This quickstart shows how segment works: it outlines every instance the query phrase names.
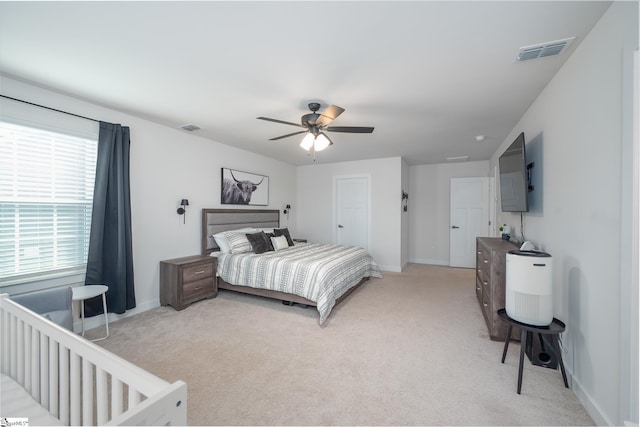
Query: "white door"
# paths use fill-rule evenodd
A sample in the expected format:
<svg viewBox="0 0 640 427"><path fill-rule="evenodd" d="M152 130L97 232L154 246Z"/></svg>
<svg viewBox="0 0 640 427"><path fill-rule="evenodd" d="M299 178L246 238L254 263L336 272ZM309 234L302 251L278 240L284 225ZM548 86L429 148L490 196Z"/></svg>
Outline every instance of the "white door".
<svg viewBox="0 0 640 427"><path fill-rule="evenodd" d="M370 196L369 176L350 176L348 177L335 177L335 219L334 223L335 229L334 241L340 245L357 246L369 250Z"/></svg>
<svg viewBox="0 0 640 427"><path fill-rule="evenodd" d="M461 267L474 268L476 259L476 236L488 236L489 226L489 177L478 177L476 178L452 178L450 184L450 267Z"/></svg>

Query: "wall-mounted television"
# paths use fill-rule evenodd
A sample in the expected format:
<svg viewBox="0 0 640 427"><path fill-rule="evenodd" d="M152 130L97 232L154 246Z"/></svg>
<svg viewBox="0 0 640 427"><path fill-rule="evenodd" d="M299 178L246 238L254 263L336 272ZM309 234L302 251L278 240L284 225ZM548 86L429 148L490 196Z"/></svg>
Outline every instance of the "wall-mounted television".
<svg viewBox="0 0 640 427"><path fill-rule="evenodd" d="M528 191L530 190L528 168L526 161L525 139L523 131L513 142L499 158L499 166L501 205L502 212L528 212L529 208L528 203Z"/></svg>

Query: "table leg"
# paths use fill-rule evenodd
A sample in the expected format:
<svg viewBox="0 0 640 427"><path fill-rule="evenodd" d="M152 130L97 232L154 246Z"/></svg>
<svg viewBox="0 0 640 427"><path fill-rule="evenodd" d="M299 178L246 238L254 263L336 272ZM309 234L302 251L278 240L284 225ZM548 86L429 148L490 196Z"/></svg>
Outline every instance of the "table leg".
<svg viewBox="0 0 640 427"><path fill-rule="evenodd" d="M105 320L106 335L103 337L97 339L91 340L94 341L99 341L107 338L109 335L108 315L106 301L106 293L102 293L103 309Z"/></svg>
<svg viewBox="0 0 640 427"><path fill-rule="evenodd" d="M528 333L523 329L521 333L521 343L519 363L518 380L517 393L521 395L521 390L523 371L523 366L525 350L528 336Z"/></svg>
<svg viewBox="0 0 640 427"><path fill-rule="evenodd" d="M554 348L561 370L562 376L563 376L564 384L566 388L570 388L569 387L566 374L561 352L559 346L558 339L558 335L556 334L552 336L552 341Z"/></svg>
<svg viewBox="0 0 640 427"><path fill-rule="evenodd" d="M509 323L508 328L507 335L506 335L504 348L501 362L504 363L508 348L511 334L512 330L512 325L510 324Z"/></svg>

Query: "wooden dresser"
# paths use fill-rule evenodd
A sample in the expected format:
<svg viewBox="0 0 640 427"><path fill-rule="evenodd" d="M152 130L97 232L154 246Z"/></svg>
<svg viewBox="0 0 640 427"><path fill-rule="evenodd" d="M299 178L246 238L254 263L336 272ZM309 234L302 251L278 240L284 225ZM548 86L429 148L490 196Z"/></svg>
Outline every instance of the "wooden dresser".
<svg viewBox="0 0 640 427"><path fill-rule="evenodd" d="M509 326L498 317L497 311L505 306L505 299L506 289L505 285L506 271L506 254L511 250L518 249L516 245L500 238L478 237L476 241L477 250L476 267L476 294L492 340L504 341ZM516 340L520 340L520 330L513 327L511 337Z"/></svg>
<svg viewBox="0 0 640 427"><path fill-rule="evenodd" d="M218 258L198 255L162 261L160 263L160 299L161 305L169 305L177 310L181 310L193 303L202 299L216 297L218 291L216 274Z"/></svg>

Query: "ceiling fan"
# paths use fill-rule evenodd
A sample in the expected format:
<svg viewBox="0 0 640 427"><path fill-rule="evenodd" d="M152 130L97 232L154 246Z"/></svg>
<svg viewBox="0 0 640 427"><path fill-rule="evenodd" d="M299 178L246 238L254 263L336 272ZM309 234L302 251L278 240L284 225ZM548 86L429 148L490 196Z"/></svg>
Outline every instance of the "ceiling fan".
<svg viewBox="0 0 640 427"><path fill-rule="evenodd" d="M322 113L317 113L320 108L320 103L312 102L307 105L312 112L302 116L300 124L281 120L264 117L257 117L257 119L290 125L303 128L303 130L268 139L273 141L304 133L307 134L302 141L300 146L308 151L312 148L316 151L320 151L333 144L331 140L324 132L363 133L373 133L374 127L334 126L328 125L345 111L343 108L333 105L326 108Z"/></svg>

